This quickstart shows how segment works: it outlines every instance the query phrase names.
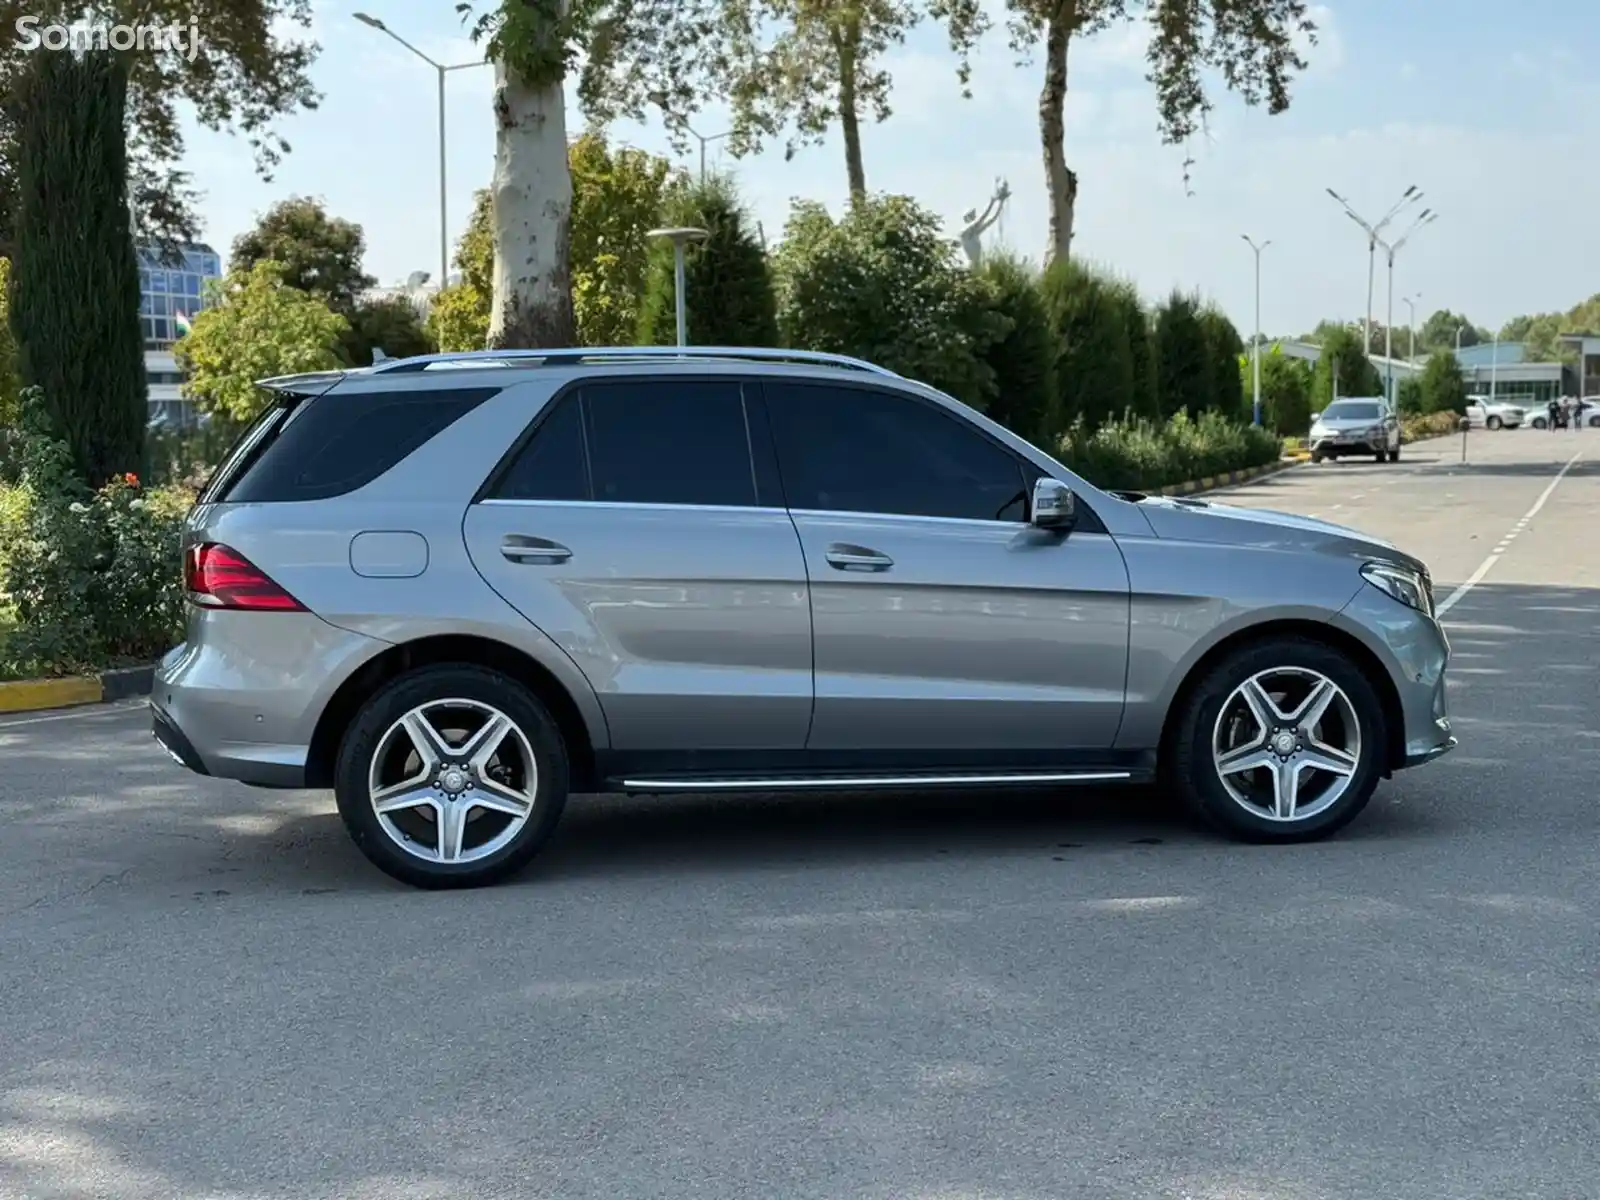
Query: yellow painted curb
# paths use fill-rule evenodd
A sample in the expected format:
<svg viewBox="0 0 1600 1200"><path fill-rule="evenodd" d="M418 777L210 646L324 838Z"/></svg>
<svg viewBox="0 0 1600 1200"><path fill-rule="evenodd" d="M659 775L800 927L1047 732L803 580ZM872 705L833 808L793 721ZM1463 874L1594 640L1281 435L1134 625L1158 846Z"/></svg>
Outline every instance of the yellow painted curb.
<svg viewBox="0 0 1600 1200"><path fill-rule="evenodd" d="M102 680L96 676L56 679L0 682L0 712L17 712L98 703L102 700L104 692Z"/></svg>

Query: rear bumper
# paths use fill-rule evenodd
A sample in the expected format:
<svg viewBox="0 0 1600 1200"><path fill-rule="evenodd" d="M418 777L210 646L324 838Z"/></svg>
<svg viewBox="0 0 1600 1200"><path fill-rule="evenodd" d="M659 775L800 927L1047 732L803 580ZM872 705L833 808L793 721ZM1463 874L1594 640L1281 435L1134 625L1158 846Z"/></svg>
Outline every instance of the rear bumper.
<svg viewBox="0 0 1600 1200"><path fill-rule="evenodd" d="M220 611L191 612L187 641L170 651L154 670L150 702L153 738L176 760L195 773L270 788L306 787L310 749L319 719L339 685L388 643L336 627L309 613L248 613Z"/></svg>

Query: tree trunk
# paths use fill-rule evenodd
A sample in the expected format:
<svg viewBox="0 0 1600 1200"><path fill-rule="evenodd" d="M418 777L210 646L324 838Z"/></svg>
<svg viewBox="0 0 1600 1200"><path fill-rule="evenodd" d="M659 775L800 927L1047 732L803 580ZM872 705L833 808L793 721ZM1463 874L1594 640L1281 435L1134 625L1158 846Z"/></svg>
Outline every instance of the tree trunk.
<svg viewBox="0 0 1600 1200"><path fill-rule="evenodd" d="M563 85L559 78L542 86L531 86L504 63L496 61L496 155L492 188L494 245L493 293L488 342L490 348L540 349L573 346L575 339L570 267L570 232L572 189L566 140Z"/></svg>
<svg viewBox="0 0 1600 1200"><path fill-rule="evenodd" d="M839 117L845 145L848 185L852 203L864 196L866 190L857 105L857 81L859 28L853 27L836 36L835 43L839 58Z"/></svg>
<svg viewBox="0 0 1600 1200"><path fill-rule="evenodd" d="M1064 0L1047 22L1045 79L1039 101L1040 130L1049 204L1049 242L1046 259L1069 259L1072 239L1078 181L1076 175L1066 164L1064 149L1064 107L1068 84L1068 49L1076 21L1075 0Z"/></svg>

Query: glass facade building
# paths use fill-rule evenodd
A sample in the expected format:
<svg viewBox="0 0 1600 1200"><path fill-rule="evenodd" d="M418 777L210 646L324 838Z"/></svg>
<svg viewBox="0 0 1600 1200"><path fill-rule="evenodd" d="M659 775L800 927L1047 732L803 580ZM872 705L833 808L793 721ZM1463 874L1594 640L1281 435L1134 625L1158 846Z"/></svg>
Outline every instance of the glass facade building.
<svg viewBox="0 0 1600 1200"><path fill-rule="evenodd" d="M166 262L156 248L142 245L138 247L141 298L140 315L145 350L167 350L183 334L177 324L180 317L191 319L205 304L205 283L221 277L221 258L209 245L189 244L180 247L176 261Z"/></svg>

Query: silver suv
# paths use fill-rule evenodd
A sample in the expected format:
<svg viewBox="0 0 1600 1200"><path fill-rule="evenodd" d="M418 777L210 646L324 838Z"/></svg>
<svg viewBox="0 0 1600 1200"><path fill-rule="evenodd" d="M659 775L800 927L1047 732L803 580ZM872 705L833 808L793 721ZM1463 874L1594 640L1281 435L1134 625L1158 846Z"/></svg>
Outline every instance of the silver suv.
<svg viewBox="0 0 1600 1200"><path fill-rule="evenodd" d="M351 837L378 868L419 887L496 882L521 869L551 836L570 793L907 789L1163 782L1225 833L1277 843L1327 835L1359 814L1380 778L1452 748L1443 681L1449 653L1424 563L1362 533L1306 518L1097 489L1018 436L938 391L859 360L803 352L700 348L490 353L391 360L369 369L266 380L273 400L216 471L185 525L186 639L160 663L150 701L155 738L191 771L267 787L332 788Z"/></svg>

